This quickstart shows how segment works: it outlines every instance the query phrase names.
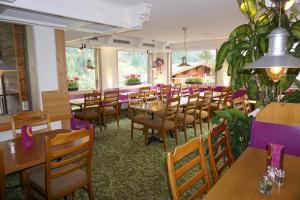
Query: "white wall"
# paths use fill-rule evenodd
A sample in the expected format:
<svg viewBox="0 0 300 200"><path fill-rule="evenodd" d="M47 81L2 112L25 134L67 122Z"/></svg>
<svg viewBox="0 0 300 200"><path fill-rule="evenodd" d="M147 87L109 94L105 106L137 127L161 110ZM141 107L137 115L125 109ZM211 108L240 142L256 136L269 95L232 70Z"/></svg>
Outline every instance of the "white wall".
<svg viewBox="0 0 300 200"><path fill-rule="evenodd" d="M108 88L113 88L118 87L118 70L117 53L117 49L112 47L102 47L100 51L101 56L100 57L101 74L102 78L101 83L102 81L102 90L104 90Z"/></svg>

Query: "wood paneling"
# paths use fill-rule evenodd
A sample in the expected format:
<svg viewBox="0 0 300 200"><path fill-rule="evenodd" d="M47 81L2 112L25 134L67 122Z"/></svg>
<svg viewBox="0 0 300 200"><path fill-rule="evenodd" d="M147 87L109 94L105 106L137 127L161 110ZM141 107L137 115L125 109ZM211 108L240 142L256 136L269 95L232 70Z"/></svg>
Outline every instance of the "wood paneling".
<svg viewBox="0 0 300 200"><path fill-rule="evenodd" d="M55 32L56 44L56 48L57 66L57 75L58 81L59 91L64 91L62 92L68 91L67 82L67 77L66 58L65 41L65 37L64 30L57 30L56 28Z"/></svg>
<svg viewBox="0 0 300 200"><path fill-rule="evenodd" d="M300 104L292 103L283 103L273 102L268 105L258 113L257 112L256 120L258 121L270 123L288 125L300 126Z"/></svg>

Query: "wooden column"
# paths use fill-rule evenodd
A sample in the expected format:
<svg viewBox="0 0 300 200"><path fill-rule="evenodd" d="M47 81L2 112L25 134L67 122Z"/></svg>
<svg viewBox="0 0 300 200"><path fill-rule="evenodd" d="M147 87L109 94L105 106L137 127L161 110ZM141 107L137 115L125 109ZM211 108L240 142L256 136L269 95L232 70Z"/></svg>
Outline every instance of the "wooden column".
<svg viewBox="0 0 300 200"><path fill-rule="evenodd" d="M66 58L65 39L64 30L60 30L56 29L55 31L56 43L56 48L57 66L57 74L59 90L64 92L68 91L67 82L67 75Z"/></svg>
<svg viewBox="0 0 300 200"><path fill-rule="evenodd" d="M66 58L65 39L65 35L64 30L60 30L56 29L55 32L56 43L56 47L57 67L57 74L58 84L58 88L60 92L66 92L68 91L67 82L67 75ZM66 129L70 129L70 121L68 120L63 120L62 123L62 128Z"/></svg>

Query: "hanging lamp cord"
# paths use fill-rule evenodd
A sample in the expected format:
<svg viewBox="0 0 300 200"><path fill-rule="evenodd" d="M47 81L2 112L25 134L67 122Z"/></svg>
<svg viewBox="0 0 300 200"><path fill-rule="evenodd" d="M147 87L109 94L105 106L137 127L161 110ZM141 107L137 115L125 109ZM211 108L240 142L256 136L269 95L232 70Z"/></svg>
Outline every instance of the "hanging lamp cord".
<svg viewBox="0 0 300 200"><path fill-rule="evenodd" d="M187 32L186 34L187 29L186 25L184 28L183 26L184 36L184 42L185 54L185 58L187 56L187 52L186 43Z"/></svg>

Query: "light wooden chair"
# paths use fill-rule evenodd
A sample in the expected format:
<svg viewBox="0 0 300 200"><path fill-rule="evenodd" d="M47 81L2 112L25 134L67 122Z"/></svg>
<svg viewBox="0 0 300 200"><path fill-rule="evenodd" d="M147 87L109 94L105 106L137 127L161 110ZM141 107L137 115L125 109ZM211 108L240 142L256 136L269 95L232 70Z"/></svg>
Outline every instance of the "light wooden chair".
<svg viewBox="0 0 300 200"><path fill-rule="evenodd" d="M189 96L190 94L190 89L188 85L182 85L181 88L180 92L180 96L184 97L185 96Z"/></svg>
<svg viewBox="0 0 300 200"><path fill-rule="evenodd" d="M44 169L29 175L26 185L28 188L29 194L29 198L31 198L32 190L38 193L47 199L58 199L72 194L76 191L82 188L86 189L89 195L89 199L93 199L92 180L92 157L93 135L93 130L92 128L88 130L83 129L70 133L58 134L52 140L47 136L45 137L46 149L46 164ZM63 158L58 160L57 158Z"/></svg>
<svg viewBox="0 0 300 200"><path fill-rule="evenodd" d="M176 83L175 85L174 83L173 92L173 97L181 96L180 95L181 91L181 83Z"/></svg>
<svg viewBox="0 0 300 200"><path fill-rule="evenodd" d="M178 117L179 127L182 123L185 137L185 142L187 142L187 125L191 124L192 125L194 129L194 133L195 137L197 136L196 129L196 123L197 119L196 116L196 112L199 100L199 93L194 93L188 97L188 102L186 106L184 108L184 112L182 113L178 113L177 119Z"/></svg>
<svg viewBox="0 0 300 200"><path fill-rule="evenodd" d="M200 88L198 84L193 84L191 85L192 91L192 93L199 93L200 92Z"/></svg>
<svg viewBox="0 0 300 200"><path fill-rule="evenodd" d="M140 97L143 101L147 101L147 99L149 95L150 87L140 87L139 89L139 93Z"/></svg>
<svg viewBox="0 0 300 200"><path fill-rule="evenodd" d="M16 114L11 116L12 129L13 137L16 138L17 136L17 129L21 129L24 126L32 126L33 128L33 132L37 134L38 133L40 133L51 130L50 120L46 111L28 111L24 112L20 112Z"/></svg>
<svg viewBox="0 0 300 200"><path fill-rule="evenodd" d="M165 100L171 97L172 96L171 93L171 85L162 85L160 89L160 96L161 100Z"/></svg>
<svg viewBox="0 0 300 200"><path fill-rule="evenodd" d="M210 107L212 96L212 91L206 91L205 93L204 91L204 95L205 96L201 97L201 101L199 100L198 108L196 112L197 123L198 122L200 126L200 132L202 136L203 134L203 120L205 120L207 121L208 129L209 132L210 128Z"/></svg>
<svg viewBox="0 0 300 200"><path fill-rule="evenodd" d="M101 93L95 92L91 93L84 94L84 101L83 110L79 112L75 113L74 117L80 119L84 121L94 122L99 123L100 129L102 132L101 120L102 122L101 111Z"/></svg>
<svg viewBox="0 0 300 200"><path fill-rule="evenodd" d="M119 129L119 114L120 110L119 105L119 89L115 89L113 90L109 90L104 92L104 99L102 103L103 116L104 126L106 130L106 120L107 116L111 116L115 115L117 121L117 125Z"/></svg>
<svg viewBox="0 0 300 200"><path fill-rule="evenodd" d="M143 103L143 99L140 99L140 94L138 93L130 93L132 94L128 94L128 117L131 121L131 139L133 139L133 133L134 129L138 130L143 131L143 127L141 127L139 128L134 126L135 124L142 125L143 125L144 121L151 118L150 117L146 115L148 114L146 112L142 113L133 109L132 110L132 106L137 105Z"/></svg>
<svg viewBox="0 0 300 200"><path fill-rule="evenodd" d="M5 183L5 170L4 165L3 152L1 148L0 151L0 199L3 199L4 200L5 198L6 191L5 186L6 186Z"/></svg>
<svg viewBox="0 0 300 200"><path fill-rule="evenodd" d="M180 97L175 97L177 98L173 98L167 99L166 106L163 116L159 117L154 117L154 119L146 120L144 123L144 127L145 145L149 144L148 143L148 129L150 129L157 130L160 137L163 141L163 146L165 151L167 149L166 140L167 132L173 130L175 133L175 140L177 145L178 141L178 140L176 132L177 128L177 116L180 103Z"/></svg>
<svg viewBox="0 0 300 200"><path fill-rule="evenodd" d="M232 93L229 88L223 88L221 92L219 94L217 98L217 100L212 101L211 106L211 111L219 110L223 110L227 107L231 107L231 105L229 101L228 101L230 98L232 94Z"/></svg>
<svg viewBox="0 0 300 200"><path fill-rule="evenodd" d="M225 169L233 164L234 160L229 140L229 138L227 126L225 121L220 124L214 128L212 130L209 134L208 137L208 144L209 156L212 170L215 183L216 182L217 182Z"/></svg>
<svg viewBox="0 0 300 200"><path fill-rule="evenodd" d="M156 89L150 89L149 93L148 91L148 96L146 100L146 102L150 102L157 101L158 100L157 91Z"/></svg>
<svg viewBox="0 0 300 200"><path fill-rule="evenodd" d="M189 199L193 200L198 198L202 195L210 190L211 186L205 161L205 155L202 141L202 137L199 138L195 138L184 144L176 148L175 149L174 153L167 153L167 163L169 180L173 198L173 200L180 200L183 195L196 184L203 180L201 187L197 188L197 189L192 195ZM197 156L194 158L176 169L176 164L181 163L184 158L194 152L197 152ZM179 186L178 181L181 177L188 173L193 173L193 176ZM196 166L198 166L197 171L191 172Z"/></svg>

